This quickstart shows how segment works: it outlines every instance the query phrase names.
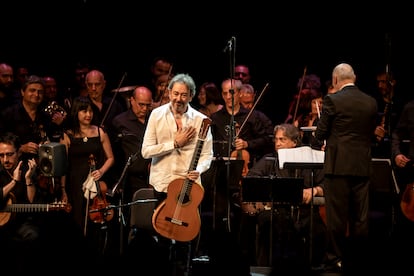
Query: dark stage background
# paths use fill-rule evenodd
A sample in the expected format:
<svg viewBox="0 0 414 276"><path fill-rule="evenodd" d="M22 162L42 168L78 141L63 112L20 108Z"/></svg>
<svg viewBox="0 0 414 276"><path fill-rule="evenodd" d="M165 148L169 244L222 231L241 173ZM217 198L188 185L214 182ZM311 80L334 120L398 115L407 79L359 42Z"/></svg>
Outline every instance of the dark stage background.
<svg viewBox="0 0 414 276"><path fill-rule="evenodd" d="M388 66L398 81L395 96L410 99L413 49L410 27L413 23L408 14L410 9L397 3L373 4L363 8L350 2L325 5L307 2L292 1L282 5L278 2L266 1L243 2L229 1L218 4L207 2L195 2L183 3L176 1L164 3L160 1L109 0L15 1L2 3L2 20L0 50L0 61L6 61L16 66L23 64L29 67L30 73L55 75L62 86L72 78L74 65L78 61L85 61L104 72L108 81L108 91L117 87L123 75L128 73L121 86L136 85L147 75L152 59L157 56L166 56L172 58L175 72L187 72L194 77L198 85L205 81L213 81L218 84L230 74L232 66L229 53L222 52L231 36L236 37L235 52L235 62L249 64L256 89L261 92L267 82L270 88L266 91L271 100L284 102L287 106L292 96L297 93L296 84L306 68L307 73L314 73L320 76L323 82L328 79L334 66L340 62L349 62L357 73L357 85L368 93L375 93L375 75Z"/></svg>

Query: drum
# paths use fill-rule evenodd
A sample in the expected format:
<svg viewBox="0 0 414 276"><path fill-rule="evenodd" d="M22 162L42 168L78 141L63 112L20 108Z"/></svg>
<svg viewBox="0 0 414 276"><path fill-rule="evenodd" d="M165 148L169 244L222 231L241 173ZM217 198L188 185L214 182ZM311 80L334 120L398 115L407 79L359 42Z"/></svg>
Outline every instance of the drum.
<svg viewBox="0 0 414 276"><path fill-rule="evenodd" d="M241 207L243 212L249 215L254 216L265 210L270 210L271 208L271 202L242 202Z"/></svg>

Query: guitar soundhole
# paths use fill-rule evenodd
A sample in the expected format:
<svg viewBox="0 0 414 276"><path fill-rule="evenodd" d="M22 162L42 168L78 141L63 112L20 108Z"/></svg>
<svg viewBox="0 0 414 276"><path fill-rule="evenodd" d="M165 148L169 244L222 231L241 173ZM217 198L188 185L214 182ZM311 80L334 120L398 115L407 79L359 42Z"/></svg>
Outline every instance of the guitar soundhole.
<svg viewBox="0 0 414 276"><path fill-rule="evenodd" d="M180 198L180 194L179 197L177 199L178 202L182 202L182 206L183 205L187 204L190 200L190 198L188 194L185 194L183 198L182 199L181 201Z"/></svg>

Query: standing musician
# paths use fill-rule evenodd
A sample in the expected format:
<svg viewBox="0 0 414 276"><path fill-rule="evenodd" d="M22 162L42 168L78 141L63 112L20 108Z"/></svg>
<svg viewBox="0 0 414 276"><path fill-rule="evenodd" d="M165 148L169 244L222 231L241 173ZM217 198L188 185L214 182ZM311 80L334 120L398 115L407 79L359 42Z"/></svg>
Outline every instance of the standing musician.
<svg viewBox="0 0 414 276"><path fill-rule="evenodd" d="M392 73L388 72L380 72L376 77L378 91L375 96L378 108L378 113L375 131L374 133L372 149L372 154L373 158L391 158L391 136L398 119L399 113L402 110L403 106L398 98L394 97L396 81Z"/></svg>
<svg viewBox="0 0 414 276"><path fill-rule="evenodd" d="M147 125L149 115L152 109L152 92L146 86L137 86L129 96L130 108L115 117L112 122L120 136L119 142L121 146L123 154L122 164L129 167L126 168L124 179L119 179L123 184L119 190L121 193L121 200L126 203L132 202L135 192L143 188L149 188L149 168L151 160L142 158L141 150L144 133ZM125 231L125 233L131 232L130 238L134 238L140 234L136 228L129 229L131 212L126 207L123 214L126 220L125 226L131 231ZM113 190L118 188L114 186ZM128 165L128 159L130 163Z"/></svg>
<svg viewBox="0 0 414 276"><path fill-rule="evenodd" d="M392 256L396 256L394 267L398 268L401 274L408 268L412 266L412 260L414 257L414 252L401 250L402 246L409 248L414 245L414 238L413 234L414 230L414 168L413 164L414 156L414 101L412 100L403 107L399 120L392 134L392 161L395 169L397 180L400 190L399 198L400 208L396 208L396 223L394 233L395 239L395 247L392 248Z"/></svg>
<svg viewBox="0 0 414 276"><path fill-rule="evenodd" d="M198 156L198 161L194 168L189 169L196 153L195 151L199 132L204 119L208 119L208 117L196 110L189 104L196 92L196 84L189 74L177 74L171 80L168 87L170 102L154 109L150 115L144 137L141 151L143 158L152 158L150 172L149 184L153 187L160 204L175 196L170 189L176 188L176 184L187 180L194 181L191 191L196 192L198 197L203 191L200 174L206 171L210 166L213 156L211 132L209 128L206 137ZM187 242L178 241L175 249L177 265L171 266L168 262L169 247L171 246L171 239L162 236L159 241L163 256L158 254L152 260L156 259L158 263L152 263L155 268L169 270L162 273L170 273L172 270L181 275L187 271L190 254ZM183 206L164 206L164 210L170 208L174 210ZM165 222L167 228L174 227L173 223ZM184 256L179 256L180 251L184 251ZM192 222L188 222L188 227L192 227ZM199 208L191 205L186 207ZM161 265L158 259L162 258Z"/></svg>
<svg viewBox="0 0 414 276"><path fill-rule="evenodd" d="M69 106L65 106L65 100L59 91L57 83L56 78L50 75L42 76L45 84L44 99L43 97L42 109L51 119L52 123L51 130L51 137L49 137L52 142L59 142L60 138L62 137L65 126L65 120L67 115L67 111L70 109Z"/></svg>
<svg viewBox="0 0 414 276"><path fill-rule="evenodd" d="M21 146L19 150L22 155L21 158L26 160L38 157L38 152L40 145L49 140L51 120L41 109L41 104L44 98L45 84L42 78L34 75L30 75L21 90L21 101L9 107L2 111L2 117L0 121L0 132L4 132L8 131L18 136L21 142Z"/></svg>
<svg viewBox="0 0 414 276"><path fill-rule="evenodd" d="M121 155L117 155L123 150L115 142L117 133L115 128L112 122L114 117L124 111L124 108L121 103L121 97L119 97L118 93L114 93L113 97L108 96L105 92L107 83L103 72L96 70L90 70L85 77L85 84L87 89L88 97L91 103L91 107L93 112L92 124L101 127L107 134L111 143L116 160L122 160ZM117 172L119 168L117 163L113 166L112 166L106 174L107 179L110 183L106 183L111 186L111 183L115 183L118 177Z"/></svg>
<svg viewBox="0 0 414 276"><path fill-rule="evenodd" d="M57 122L43 110L44 95L46 91L46 84L43 78L31 74L23 85L20 92L22 97L20 102L5 109L2 114L2 120L0 120L0 132L3 133L7 131L12 133L18 136L22 147L19 148L20 158L25 161L34 158L38 163L39 149L41 145L51 140ZM63 200L67 201L65 189L60 189L60 185L53 186L50 178L44 176L39 169L37 175L39 179L39 188L47 192L59 192L59 196ZM22 167L26 167L25 163Z"/></svg>
<svg viewBox="0 0 414 276"><path fill-rule="evenodd" d="M92 124L94 113L92 109L91 102L88 97L79 97L74 100L68 122L70 128L65 132L61 142L66 146L68 159L68 174L62 177L62 182L67 188L69 202L72 204L72 216L77 226L77 231L83 232L93 255L90 261L94 261L106 256L110 253L110 246L106 243L113 241L107 237L111 233L112 219L114 210L105 211L104 207L109 207L110 203L106 200L107 182L106 173L114 163L114 158L110 141L108 135L102 128ZM92 198L83 185L89 174L93 177L95 188L93 191L97 192L96 196ZM90 210L103 210L95 213L90 213ZM98 220L94 217L98 214Z"/></svg>
<svg viewBox="0 0 414 276"><path fill-rule="evenodd" d="M242 84L240 80L230 79L225 79L221 85L221 93L226 106L210 116L213 122L211 126L214 140L214 153L215 157L228 157L228 140L232 127L230 124L231 115L233 114L235 123L238 127L242 127L238 133L234 133L233 137L235 138L232 146L232 150L245 150L249 152L250 158L248 161L250 167L265 154L271 151L272 145L273 126L269 118L263 113L257 110L253 110L248 118L247 116L250 110L243 107L240 103L240 91ZM234 99L232 100L233 95Z"/></svg>
<svg viewBox="0 0 414 276"><path fill-rule="evenodd" d="M243 107L240 103L240 91L242 84L241 80L227 79L221 83L221 92L224 102L224 107L211 115L212 123L212 132L214 140L214 153L216 158L228 157L228 143L230 135L234 138L231 147L231 152L234 153L236 158L244 160L243 174L247 173L249 168L266 153L272 152L272 144L273 128L271 120L263 113L255 109L250 110ZM254 247L255 223L248 223L251 219L248 215L244 218L240 216L240 196L239 191L240 187L237 187L235 193L236 206L230 205L235 208L235 222L227 221L228 224L236 226L234 233L239 233L240 219L246 220L246 224L250 224L252 228L246 228L242 227L243 231L241 232L239 241L243 243L243 250L248 251L247 247ZM225 217L228 207L222 208L230 200L227 189L235 187L228 187L229 179L224 180L219 180L211 185L216 185L217 194L213 195L213 204L217 205L216 212L218 217ZM230 125L232 121L232 115L234 115L234 128ZM254 262L254 254L249 261ZM243 159L246 155L248 159ZM245 244L248 241L250 245ZM222 225L217 226L222 227Z"/></svg>

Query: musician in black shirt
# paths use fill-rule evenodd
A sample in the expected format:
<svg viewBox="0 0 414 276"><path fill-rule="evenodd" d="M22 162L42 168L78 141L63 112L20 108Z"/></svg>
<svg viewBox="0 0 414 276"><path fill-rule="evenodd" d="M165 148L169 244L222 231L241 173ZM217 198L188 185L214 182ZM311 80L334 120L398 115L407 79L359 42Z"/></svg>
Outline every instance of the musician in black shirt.
<svg viewBox="0 0 414 276"><path fill-rule="evenodd" d="M0 253L1 258L5 265L5 269L9 269L18 274L28 272L33 272L33 270L38 264L36 263L41 255L41 237L40 222L38 216L33 213L25 212L14 214L10 212L1 214L0 227L0 242L2 246ZM38 203L40 198L34 176L36 168L36 163L34 159L23 161L19 160L19 151L20 143L18 137L11 133L7 133L0 137L0 157L1 162L0 177L0 209L2 210L7 206L14 204L23 204ZM21 170L23 163L28 166L28 170L24 174Z"/></svg>
<svg viewBox="0 0 414 276"><path fill-rule="evenodd" d="M412 265L412 260L414 257L414 253L410 251L401 250L402 247L410 247L414 245L414 208L412 208L414 203L414 195L413 191L414 179L414 167L413 163L414 157L414 101L409 101L404 107L398 122L392 134L392 162L400 192L398 195L398 205L396 209L396 216L394 234L394 245L391 257L395 258L395 263L391 266L397 268L402 275Z"/></svg>
<svg viewBox="0 0 414 276"><path fill-rule="evenodd" d="M250 224L251 217L243 215L240 208L240 186L237 179L246 174L251 166L265 154L271 152L273 147L272 142L273 127L270 119L263 113L259 111L246 109L240 103L240 89L243 83L239 80L231 79L226 79L221 84L221 94L224 101L224 107L210 116L212 120L211 129L214 141L213 148L215 157L219 160L229 157L229 150L231 157L245 161L244 162L243 170L237 176L235 171L231 170L229 177L218 175L214 175L216 166L213 165L203 176L209 179L202 182L211 185L205 186L205 195L202 207L207 208L212 201L214 215L214 219L217 219L217 225L215 230L219 231L225 227L235 234L235 238L240 242L243 257L250 259L245 264L254 265L254 254L249 256L246 253L254 240L249 239L251 230L255 231L255 224ZM235 214L231 219L226 219L229 213ZM254 227L244 227L239 225L250 225Z"/></svg>

